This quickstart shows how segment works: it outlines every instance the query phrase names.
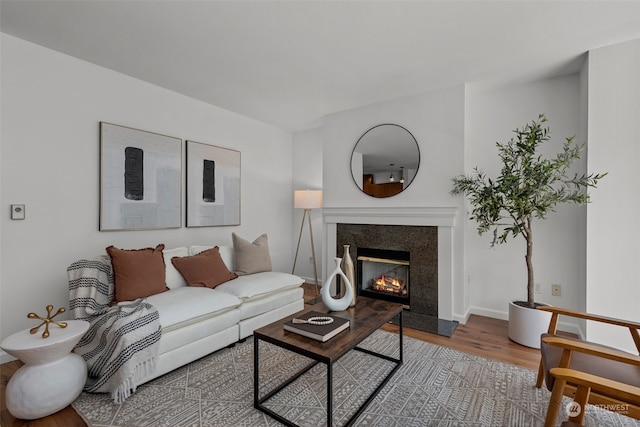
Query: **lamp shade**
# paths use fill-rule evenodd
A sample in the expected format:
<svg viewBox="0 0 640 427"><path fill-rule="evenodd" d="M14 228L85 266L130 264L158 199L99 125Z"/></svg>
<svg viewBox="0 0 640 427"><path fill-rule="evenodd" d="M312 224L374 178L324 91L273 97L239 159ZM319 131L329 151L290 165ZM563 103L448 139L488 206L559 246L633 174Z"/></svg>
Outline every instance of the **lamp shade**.
<svg viewBox="0 0 640 427"><path fill-rule="evenodd" d="M322 207L322 190L296 190L294 193L294 207L304 209L316 209Z"/></svg>

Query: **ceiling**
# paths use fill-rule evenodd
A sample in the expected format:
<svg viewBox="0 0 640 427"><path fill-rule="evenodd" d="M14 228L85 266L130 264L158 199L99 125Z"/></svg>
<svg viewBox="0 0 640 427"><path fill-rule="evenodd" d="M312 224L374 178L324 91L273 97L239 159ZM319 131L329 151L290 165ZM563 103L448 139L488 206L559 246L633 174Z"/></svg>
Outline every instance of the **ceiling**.
<svg viewBox="0 0 640 427"><path fill-rule="evenodd" d="M2 0L0 7L0 31L294 132L317 126L323 116L369 104L471 82L493 85L577 72L587 50L640 37L640 0L630 1L371 1L156 1L148 0L126 1L10 1Z"/></svg>

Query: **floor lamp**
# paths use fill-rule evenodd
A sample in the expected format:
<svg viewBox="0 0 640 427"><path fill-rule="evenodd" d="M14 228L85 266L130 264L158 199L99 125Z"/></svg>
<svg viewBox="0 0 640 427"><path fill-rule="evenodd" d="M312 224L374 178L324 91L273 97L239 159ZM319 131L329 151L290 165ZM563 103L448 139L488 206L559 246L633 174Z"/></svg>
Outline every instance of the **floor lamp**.
<svg viewBox="0 0 640 427"><path fill-rule="evenodd" d="M305 221L305 218L308 219L313 268L314 272L316 295L313 301L306 301L309 303L314 303L318 301L319 287L316 263L315 251L312 228L311 215L311 209L317 209L322 207L322 191L318 190L296 190L294 193L294 207L298 209L304 209L296 251L292 270L292 274L294 273L296 264Z"/></svg>

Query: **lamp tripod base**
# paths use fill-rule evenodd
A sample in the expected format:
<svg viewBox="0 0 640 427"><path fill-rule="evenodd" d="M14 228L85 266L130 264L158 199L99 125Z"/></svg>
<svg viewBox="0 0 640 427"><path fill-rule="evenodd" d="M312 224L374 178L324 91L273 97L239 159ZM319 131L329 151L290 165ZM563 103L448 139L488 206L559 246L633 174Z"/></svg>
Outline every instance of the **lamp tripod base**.
<svg viewBox="0 0 640 427"><path fill-rule="evenodd" d="M311 217L311 209L304 209L304 213L302 219L298 241L295 254L293 266L291 274L294 274L299 251L300 244L303 230L305 222L305 217L308 221L310 242L311 246L312 261L314 272L314 280L315 292L316 296L313 298L305 301L306 304L314 304L322 300L319 294L318 276L317 271L316 262L315 251L312 228Z"/></svg>

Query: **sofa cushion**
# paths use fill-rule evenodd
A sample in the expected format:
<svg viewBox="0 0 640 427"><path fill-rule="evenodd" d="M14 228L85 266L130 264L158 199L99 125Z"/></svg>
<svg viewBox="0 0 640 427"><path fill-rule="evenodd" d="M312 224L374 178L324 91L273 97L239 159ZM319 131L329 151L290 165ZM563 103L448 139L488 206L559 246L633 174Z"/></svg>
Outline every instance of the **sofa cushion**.
<svg viewBox="0 0 640 427"><path fill-rule="evenodd" d="M163 249L163 255L166 269L165 272L166 280L166 284L168 288L173 289L179 287L187 286L187 284L183 277L180 273L175 267L171 261L172 257L183 257L189 255L189 250L185 247L177 247L179 248L167 249Z"/></svg>
<svg viewBox="0 0 640 427"><path fill-rule="evenodd" d="M180 359L184 360L186 350L189 358L197 353L201 354L208 347L211 349L205 353L205 355L228 344L224 343L220 345L215 345L212 349L210 340L218 341L215 336L221 333L226 337L229 331L237 342L239 331L240 314L238 309L231 309L223 313L219 311L214 317L200 320L191 324L184 324L179 327L174 326L162 330L162 337L159 343L158 350L158 355L161 359L166 353L178 350L170 356L173 360L170 362L174 368L178 367L176 363L180 365L185 364ZM182 357L178 355L182 353Z"/></svg>
<svg viewBox="0 0 640 427"><path fill-rule="evenodd" d="M232 270L234 266L233 259L233 247L229 246L218 246L220 255L227 268L230 270ZM211 249L216 246L213 246L194 245L189 248L189 255L196 255L206 250Z"/></svg>
<svg viewBox="0 0 640 427"><path fill-rule="evenodd" d="M263 234L251 243L232 232L232 236L234 251L234 270L236 274L241 275L251 274L268 271L272 270L269 252L267 235Z"/></svg>
<svg viewBox="0 0 640 427"><path fill-rule="evenodd" d="M158 309L160 323L164 332L195 323L233 309L241 304L241 300L230 294L202 287L187 287L176 288L166 292L148 297L147 301Z"/></svg>
<svg viewBox="0 0 640 427"><path fill-rule="evenodd" d="M114 274L115 302L129 301L157 294L167 290L165 278L165 267L163 255L164 244L160 244L153 248L135 249L131 250L119 249L112 246L107 247L106 250L111 259Z"/></svg>
<svg viewBox="0 0 640 427"><path fill-rule="evenodd" d="M259 297L249 298L243 301L243 302L238 308L242 320L257 316L272 311L289 304L303 299L304 291L300 286L262 295Z"/></svg>
<svg viewBox="0 0 640 427"><path fill-rule="evenodd" d="M217 246L211 249L203 251L196 255L181 257L175 257L170 260L184 278L189 286L207 287L212 289L223 283L238 277L235 273L230 272L224 263L219 253L219 249Z"/></svg>
<svg viewBox="0 0 640 427"><path fill-rule="evenodd" d="M224 283L215 288L218 291L228 293L244 301L256 298L286 289L289 289L301 286L304 281L299 277L291 274L279 272L272 272L270 271L241 276L232 281Z"/></svg>

